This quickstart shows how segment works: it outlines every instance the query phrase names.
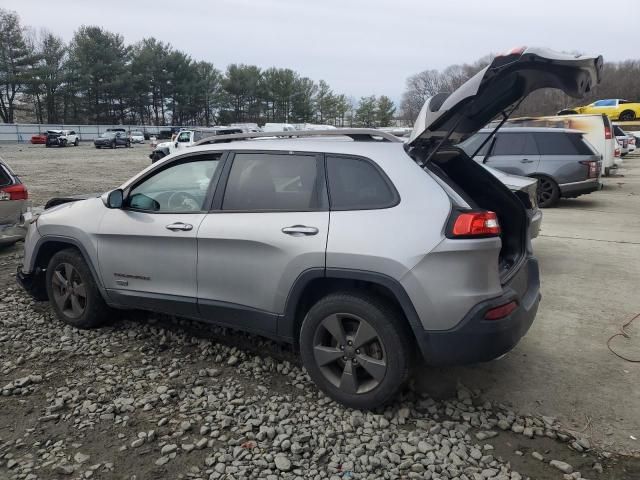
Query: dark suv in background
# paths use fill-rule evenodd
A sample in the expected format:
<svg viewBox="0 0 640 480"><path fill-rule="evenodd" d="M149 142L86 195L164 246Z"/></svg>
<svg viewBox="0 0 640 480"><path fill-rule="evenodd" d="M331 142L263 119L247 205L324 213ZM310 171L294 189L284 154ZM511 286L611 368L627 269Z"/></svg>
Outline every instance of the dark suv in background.
<svg viewBox="0 0 640 480"><path fill-rule="evenodd" d="M555 206L560 198L574 198L601 189L600 174L601 156L588 142L581 131L557 128L529 127L504 127L492 139L481 147L491 132L491 129L484 129L459 145L470 157L480 148L474 159L482 163L510 174L533 177L538 179L538 205L543 208Z"/></svg>

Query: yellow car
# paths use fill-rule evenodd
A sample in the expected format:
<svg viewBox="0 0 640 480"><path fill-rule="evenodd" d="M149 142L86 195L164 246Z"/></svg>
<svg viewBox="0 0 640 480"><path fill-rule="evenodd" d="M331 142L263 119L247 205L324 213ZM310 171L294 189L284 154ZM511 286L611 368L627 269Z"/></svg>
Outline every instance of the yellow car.
<svg viewBox="0 0 640 480"><path fill-rule="evenodd" d="M558 113L561 114L598 114L603 113L609 116L611 120L630 121L640 118L640 103L621 99L605 99L598 100L589 105L567 109Z"/></svg>

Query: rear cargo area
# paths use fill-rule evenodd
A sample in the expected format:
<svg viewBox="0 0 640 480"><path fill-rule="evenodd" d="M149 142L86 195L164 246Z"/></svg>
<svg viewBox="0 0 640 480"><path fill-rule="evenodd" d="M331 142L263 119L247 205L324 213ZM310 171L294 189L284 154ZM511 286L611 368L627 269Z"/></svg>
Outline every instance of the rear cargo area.
<svg viewBox="0 0 640 480"><path fill-rule="evenodd" d="M500 254L500 274L503 284L509 279L526 256L528 245L528 219L525 207L519 199L501 182L483 167L471 159L463 152L456 148L439 151L426 166L428 170L439 177L455 190L469 205L473 209L491 210L497 214L501 228L501 235L502 247Z"/></svg>

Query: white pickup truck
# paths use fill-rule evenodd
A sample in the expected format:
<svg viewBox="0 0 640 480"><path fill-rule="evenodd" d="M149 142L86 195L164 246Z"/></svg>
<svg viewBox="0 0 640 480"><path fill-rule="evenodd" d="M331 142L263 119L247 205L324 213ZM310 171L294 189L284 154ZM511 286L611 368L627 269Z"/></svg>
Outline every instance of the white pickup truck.
<svg viewBox="0 0 640 480"><path fill-rule="evenodd" d="M196 128L188 130L184 129L180 131L172 141L164 142L157 144L152 152L149 156L153 163L168 155L189 147L201 140L210 136L230 134L243 133L243 129L236 127L221 127Z"/></svg>

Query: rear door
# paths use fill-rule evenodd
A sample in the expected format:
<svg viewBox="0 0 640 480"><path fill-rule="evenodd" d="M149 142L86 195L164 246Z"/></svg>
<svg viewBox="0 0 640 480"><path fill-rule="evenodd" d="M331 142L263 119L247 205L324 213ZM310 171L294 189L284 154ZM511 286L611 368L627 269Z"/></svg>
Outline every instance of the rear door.
<svg viewBox="0 0 640 480"><path fill-rule="evenodd" d="M528 176L538 171L538 167L540 160L540 156L537 145L533 136L530 132L509 132L507 128L506 131L498 133L488 156L485 157L484 162L487 165L510 174L524 176Z"/></svg>
<svg viewBox="0 0 640 480"><path fill-rule="evenodd" d="M589 145L582 141L582 133L569 133L562 131L556 132L536 132L534 135L541 154L539 171L550 176L561 186L564 184L589 180L589 167L586 162L599 160L599 155L591 149Z"/></svg>
<svg viewBox="0 0 640 480"><path fill-rule="evenodd" d="M319 155L306 153L267 151L239 151L233 154L222 179L227 183L214 202L214 210L203 220L198 233L198 257L197 272L199 308L202 318L265 334L276 334L278 316L284 313L286 300L295 281L302 273L314 269L323 272L325 267L325 254L329 222L329 216L323 164Z"/></svg>

